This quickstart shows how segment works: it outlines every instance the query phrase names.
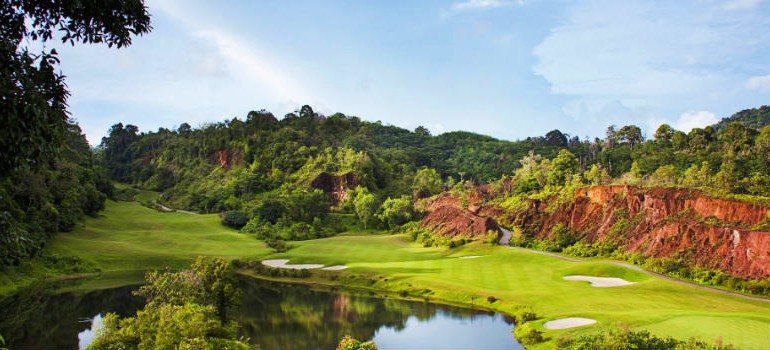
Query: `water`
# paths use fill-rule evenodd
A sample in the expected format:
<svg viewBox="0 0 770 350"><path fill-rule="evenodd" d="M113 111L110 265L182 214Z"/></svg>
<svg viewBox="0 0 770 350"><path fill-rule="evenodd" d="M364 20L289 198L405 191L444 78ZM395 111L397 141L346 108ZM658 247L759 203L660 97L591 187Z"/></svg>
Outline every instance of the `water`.
<svg viewBox="0 0 770 350"><path fill-rule="evenodd" d="M334 349L340 338L347 334L362 340L374 340L380 350L437 349L524 349L512 335L513 324L510 318L493 313L428 303L379 298L349 292L312 290L306 286L274 283L244 278L240 283L243 293L243 300L235 317L241 326L241 333L264 350L282 349L291 350ZM11 349L82 349L91 342L105 312L115 312L123 316L132 315L142 306L142 299L131 296L132 286L79 295L65 294L52 295L41 290L22 293L0 303L0 308L6 316L0 319L0 332L6 339Z"/></svg>

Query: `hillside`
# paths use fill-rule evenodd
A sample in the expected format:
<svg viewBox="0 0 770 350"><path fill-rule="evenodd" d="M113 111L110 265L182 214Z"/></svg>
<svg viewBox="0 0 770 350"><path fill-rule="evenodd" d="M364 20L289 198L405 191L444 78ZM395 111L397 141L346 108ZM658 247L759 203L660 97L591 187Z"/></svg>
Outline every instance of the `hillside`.
<svg viewBox="0 0 770 350"><path fill-rule="evenodd" d="M440 235L449 235L458 230L483 235L485 231L467 229L467 222L493 221L490 225L500 225L511 228L518 233L514 243L545 250L559 251L578 256L603 256L624 259L657 271L712 285L723 285L758 294L770 293L770 207L746 202L711 197L697 190L620 185L577 188L570 198L547 197L537 198L511 196L502 191L491 191L489 186L481 186L465 194L469 201L466 207L462 206L458 198L449 193L433 198L427 206L430 212L423 221L423 227L441 228L433 231ZM444 220L444 225L434 224L447 211L456 211L455 218ZM730 276L754 282L742 283ZM468 217L463 221L456 218Z"/></svg>
<svg viewBox="0 0 770 350"><path fill-rule="evenodd" d="M730 123L737 122L743 123L744 127L758 130L770 124L770 106L765 105L758 108L753 108L740 111L727 118L722 118L722 120L716 124L713 125L714 129L718 132L725 129Z"/></svg>

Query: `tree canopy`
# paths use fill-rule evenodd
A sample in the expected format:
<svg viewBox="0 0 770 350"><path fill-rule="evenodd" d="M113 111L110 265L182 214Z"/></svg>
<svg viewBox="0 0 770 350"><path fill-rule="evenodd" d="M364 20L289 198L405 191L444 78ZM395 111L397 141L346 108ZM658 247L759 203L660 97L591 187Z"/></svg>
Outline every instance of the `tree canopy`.
<svg viewBox="0 0 770 350"><path fill-rule="evenodd" d="M102 43L120 48L131 44L132 36L150 32L150 17L142 0L90 1L76 1L4 0L0 5L0 93L0 146L3 150L0 160L0 175L6 175L18 167L37 165L60 150L69 118L66 108L69 95L63 76L55 70L59 62L55 49L33 54L26 44L32 41L45 42L52 39L57 31L61 34L61 41L65 43Z"/></svg>

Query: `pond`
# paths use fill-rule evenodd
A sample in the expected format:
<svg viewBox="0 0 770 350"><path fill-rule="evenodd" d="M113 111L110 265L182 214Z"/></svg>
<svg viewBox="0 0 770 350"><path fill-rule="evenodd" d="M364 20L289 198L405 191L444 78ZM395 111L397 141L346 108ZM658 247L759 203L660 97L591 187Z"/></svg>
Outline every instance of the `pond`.
<svg viewBox="0 0 770 350"><path fill-rule="evenodd" d="M281 349L289 350L334 349L340 338L347 334L362 340L374 340L380 349L524 349L512 335L513 323L509 317L494 313L429 303L376 297L348 291L312 289L302 285L284 284L244 278L239 282L243 292L242 303L235 317L241 327L241 334L264 350ZM132 296L131 291L136 287L122 287L114 289L96 291L81 295L48 293L43 289L30 290L5 300L0 305L3 315L0 321L0 331L11 349L78 349L89 345L103 313L114 312L124 316L134 314L143 304L143 299Z"/></svg>

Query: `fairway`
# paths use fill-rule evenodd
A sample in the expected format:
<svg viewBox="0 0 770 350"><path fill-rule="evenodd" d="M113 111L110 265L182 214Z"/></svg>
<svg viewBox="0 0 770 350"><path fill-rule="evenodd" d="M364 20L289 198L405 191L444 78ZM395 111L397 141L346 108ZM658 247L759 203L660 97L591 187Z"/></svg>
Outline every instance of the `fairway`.
<svg viewBox="0 0 770 350"><path fill-rule="evenodd" d="M531 306L541 318L533 322L553 341L563 335L587 333L617 322L663 335L684 339L695 335L711 343L718 338L741 349L770 349L770 303L743 299L710 292L664 280L622 267L598 262L576 263L526 251L476 243L457 248L424 248L395 235L347 233L339 236L311 241L290 242L296 247L285 253L276 254L252 237L221 226L218 215L192 215L181 213L161 213L132 202L110 202L100 218L90 218L73 232L58 235L48 248L53 253L79 256L94 263L104 271L138 270L183 266L199 255L214 255L233 258L270 259L290 259L290 264L348 265L348 270L319 273L312 282L335 284L366 280L369 288L391 291L409 290L419 291L432 300L466 304L512 313L517 304ZM592 287L589 283L563 280L566 275L580 275L622 278L636 283L626 286L602 288ZM597 320L598 324L563 330L544 330L543 322L568 317L584 317ZM552 348L553 342L531 347L537 349ZM473 259L460 259L464 256L479 256ZM335 275L335 280L323 279Z"/></svg>
<svg viewBox="0 0 770 350"><path fill-rule="evenodd" d="M88 218L72 232L58 234L49 245L49 252L64 255L74 255L95 263L102 271L143 270L171 267L177 268L187 266L199 255L221 256L231 258L239 258L263 255L270 251L262 242L220 224L218 214L198 215L173 212L160 212L145 207L136 202L118 202L108 201L106 208L97 218Z"/></svg>

